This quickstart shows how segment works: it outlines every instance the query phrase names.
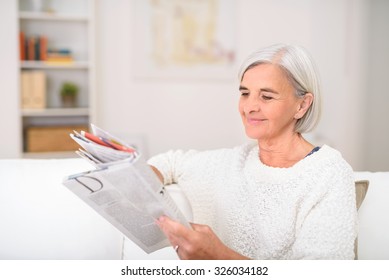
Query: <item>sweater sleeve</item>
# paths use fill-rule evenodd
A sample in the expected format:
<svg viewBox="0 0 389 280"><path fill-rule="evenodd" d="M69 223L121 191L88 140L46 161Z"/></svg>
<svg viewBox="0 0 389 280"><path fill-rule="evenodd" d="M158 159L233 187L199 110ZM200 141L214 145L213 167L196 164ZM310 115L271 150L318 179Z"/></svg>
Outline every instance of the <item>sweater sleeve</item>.
<svg viewBox="0 0 389 280"><path fill-rule="evenodd" d="M303 215L298 220L296 227L296 234L294 242L286 257L288 259L354 259L354 243L357 232L357 214L355 198L355 188L352 169L348 164L341 164L341 166L335 166L335 168L330 168L332 172L328 172L327 190L321 194L320 198L315 201L313 200Z"/></svg>
<svg viewBox="0 0 389 280"><path fill-rule="evenodd" d="M193 150L187 151L185 152L181 150L177 150L175 151L169 151L165 153L157 155L153 157L148 160L148 164L156 168L162 175L164 180L164 184L166 185L179 183L179 178L183 175L185 168L185 161L193 157L197 152Z"/></svg>

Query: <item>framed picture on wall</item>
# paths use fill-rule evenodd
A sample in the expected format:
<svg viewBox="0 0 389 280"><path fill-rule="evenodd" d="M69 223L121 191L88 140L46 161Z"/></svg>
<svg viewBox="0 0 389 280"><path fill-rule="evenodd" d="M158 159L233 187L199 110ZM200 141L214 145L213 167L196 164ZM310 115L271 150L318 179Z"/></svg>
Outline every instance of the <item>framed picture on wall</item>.
<svg viewBox="0 0 389 280"><path fill-rule="evenodd" d="M235 0L134 0L134 24L133 50L134 72L135 76L141 78L204 78L219 79L234 78L236 70L234 67L236 50L236 5Z"/></svg>

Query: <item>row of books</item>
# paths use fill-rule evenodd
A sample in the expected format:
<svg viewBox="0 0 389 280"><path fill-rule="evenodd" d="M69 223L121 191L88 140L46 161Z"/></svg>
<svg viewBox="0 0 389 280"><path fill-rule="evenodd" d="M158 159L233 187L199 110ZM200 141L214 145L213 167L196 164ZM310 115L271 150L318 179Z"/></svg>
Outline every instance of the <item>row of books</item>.
<svg viewBox="0 0 389 280"><path fill-rule="evenodd" d="M60 63L73 62L71 50L64 48L48 48L48 38L45 36L25 36L24 32L20 32L20 60L23 61L27 60L34 61L40 61L51 62L55 63L58 62Z"/></svg>

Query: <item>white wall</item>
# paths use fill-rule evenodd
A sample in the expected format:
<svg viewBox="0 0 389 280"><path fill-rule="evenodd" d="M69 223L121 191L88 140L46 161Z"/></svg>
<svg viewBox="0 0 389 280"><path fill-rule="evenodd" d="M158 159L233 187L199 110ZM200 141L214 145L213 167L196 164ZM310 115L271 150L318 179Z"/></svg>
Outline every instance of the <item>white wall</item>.
<svg viewBox="0 0 389 280"><path fill-rule="evenodd" d="M0 148L0 158L10 158L20 156L21 139L19 138L21 127L18 116L19 109L19 92L18 71L19 55L17 43L18 42L17 13L17 1L2 1L0 8L0 36L1 40L0 47L0 80L1 84L0 97L0 129L1 133Z"/></svg>
<svg viewBox="0 0 389 280"><path fill-rule="evenodd" d="M365 156L366 164L366 170L389 170L389 111L389 86L388 88L389 71L388 67L389 63L389 1L385 0L371 0L370 18L371 18L369 29L370 31L368 39L369 44L368 79L369 82L366 88L366 98L365 107L368 115L365 132L366 138L365 148L367 147Z"/></svg>
<svg viewBox="0 0 389 280"><path fill-rule="evenodd" d="M100 60L99 87L100 93L98 123L105 128L128 137L132 134L146 136L150 155L165 151L171 148L189 148L204 149L234 146L246 140L237 111L237 80L215 81L183 80L138 80L133 77L136 70L131 63L135 44L140 44L132 40L134 27L132 19L133 1L116 1L100 0L97 17L99 21L98 56ZM362 109L363 99L363 67L365 48L362 43L365 39L364 27L365 23L365 1L336 0L326 1L315 0L289 1L244 0L237 2L237 61L234 72L237 72L240 63L247 54L260 47L278 42L301 44L309 49L316 60L321 74L324 92L324 112L321 124L316 133L308 137L318 144L327 143L341 150L348 161L357 169L363 168L362 156L361 127L353 125L363 123L364 117Z"/></svg>

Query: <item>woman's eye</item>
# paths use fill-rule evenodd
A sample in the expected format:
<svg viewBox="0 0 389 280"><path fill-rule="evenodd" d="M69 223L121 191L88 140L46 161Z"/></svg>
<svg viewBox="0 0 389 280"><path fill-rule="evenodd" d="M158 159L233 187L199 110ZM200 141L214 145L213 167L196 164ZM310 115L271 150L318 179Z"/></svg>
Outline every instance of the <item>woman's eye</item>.
<svg viewBox="0 0 389 280"><path fill-rule="evenodd" d="M263 95L262 94L262 98L265 100L272 100L273 98L274 97Z"/></svg>
<svg viewBox="0 0 389 280"><path fill-rule="evenodd" d="M241 96L246 96L250 93L247 92L241 92Z"/></svg>

